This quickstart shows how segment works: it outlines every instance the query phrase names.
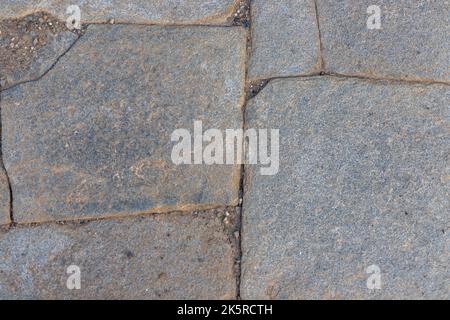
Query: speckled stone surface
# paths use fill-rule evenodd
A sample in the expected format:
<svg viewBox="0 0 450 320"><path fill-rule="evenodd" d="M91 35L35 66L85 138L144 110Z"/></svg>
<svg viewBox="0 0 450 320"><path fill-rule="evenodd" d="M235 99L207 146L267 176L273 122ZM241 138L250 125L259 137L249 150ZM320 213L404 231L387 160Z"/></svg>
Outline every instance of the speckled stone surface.
<svg viewBox="0 0 450 320"><path fill-rule="evenodd" d="M326 70L349 75L364 75L378 77L442 81L449 82L450 78L449 64L450 58L450 48L448 39L449 27L450 2L446 0L414 0L410 1L382 0L375 2L368 0L317 0L319 21L323 48L322 52L325 63ZM381 29L368 30L367 21L370 15L367 11L368 7L375 4L381 9Z"/></svg>
<svg viewBox="0 0 450 320"><path fill-rule="evenodd" d="M0 225L10 223L10 193L8 185L7 177L3 168L1 166L0 168ZM1 156L1 151L0 154Z"/></svg>
<svg viewBox="0 0 450 320"><path fill-rule="evenodd" d="M0 299L229 299L235 297L236 281L233 273L234 259L234 250L224 232L221 220L215 212L204 212L195 214L172 214L112 221L112 220L89 222L84 224L72 223L65 225L45 224L38 226L17 227L6 231L0 231ZM72 265L78 266L80 271L81 288L72 290L67 289L68 277L67 268Z"/></svg>
<svg viewBox="0 0 450 320"><path fill-rule="evenodd" d="M232 15L234 7L234 0L191 0L187 1L183 0L141 0L137 1L111 0L83 0L79 1L65 0L51 0L41 1L19 0L0 0L0 19L13 18L27 15L33 12L44 11L56 16L64 22L69 16L66 12L67 8L72 5L78 5L81 12L81 21L84 23L103 23L113 19L119 23L145 23L149 24L186 23L227 23L227 18Z"/></svg>
<svg viewBox="0 0 450 320"><path fill-rule="evenodd" d="M252 49L249 66L249 80L254 80L285 76L294 76L308 74L319 71L318 56L320 44L314 4L314 0L283 0L277 1L256 0L252 2Z"/></svg>
<svg viewBox="0 0 450 320"><path fill-rule="evenodd" d="M86 33L40 81L23 84L2 92L3 149L5 165L11 179L15 220L19 222L29 222L137 214L144 212L160 212L206 208L237 204L239 184L239 165L175 165L171 160L172 147L171 134L175 129L186 128L193 134L194 119L203 121L203 129L216 128L222 130L241 127L241 110L244 94L246 32L242 28L127 26L92 25Z"/></svg>
<svg viewBox="0 0 450 320"><path fill-rule="evenodd" d="M261 176L257 166L246 166L242 235L243 244L241 295L244 299L382 299L449 299L450 295L448 278L449 260L450 191L448 177L450 134L448 101L450 93L447 85L407 85L398 83L340 79L328 77L315 77L306 79L273 80L246 106L246 125L252 128L280 128L280 172L274 176ZM365 284L369 276L366 272L370 265L377 265L381 271L381 290L369 290Z"/></svg>

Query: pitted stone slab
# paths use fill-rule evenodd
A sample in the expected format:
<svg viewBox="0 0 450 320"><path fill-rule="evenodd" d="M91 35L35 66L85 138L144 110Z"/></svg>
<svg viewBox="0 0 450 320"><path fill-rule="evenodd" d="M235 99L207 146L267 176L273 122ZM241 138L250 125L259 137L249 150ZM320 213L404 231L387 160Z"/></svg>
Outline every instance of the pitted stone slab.
<svg viewBox="0 0 450 320"><path fill-rule="evenodd" d="M46 76L36 82L19 85L2 93L3 145L5 164L10 176L14 197L14 211L16 222L27 222L136 214L144 212L161 212L237 204L239 184L239 165L175 165L170 157L175 143L170 140L174 129L186 128L193 134L194 119L203 121L203 128L232 129L241 127L241 110L244 94L244 66L246 38L245 30L240 28L129 26L94 25L89 27L86 33Z"/></svg>
<svg viewBox="0 0 450 320"><path fill-rule="evenodd" d="M266 79L276 77L309 74L320 70L318 55L320 46L314 0L281 0L277 1L255 0L252 4L252 53L249 68L249 74L250 80Z"/></svg>
<svg viewBox="0 0 450 320"><path fill-rule="evenodd" d="M69 6L76 5L80 8L82 23L102 23L110 21L112 19L119 23L138 23L155 24L178 23L214 23L223 24L227 23L227 19L231 16L234 9L234 0L210 0L206 1L202 0L137 0L132 1L116 0L83 0L79 1L65 0L51 0L41 1L19 0L0 0L0 19L15 18L36 12L45 11L57 17L62 21L66 21L70 15L66 13Z"/></svg>
<svg viewBox="0 0 450 320"><path fill-rule="evenodd" d="M0 168L0 225L10 223L10 194L7 177L5 172L3 168L1 166Z"/></svg>
<svg viewBox="0 0 450 320"><path fill-rule="evenodd" d="M446 0L414 0L410 1L384 0L375 2L368 0L345 0L341 1L329 0L317 0L319 20L325 65L325 70L350 75L362 75L378 77L410 79L417 80L450 81L449 63L450 57L450 50L448 38L449 28L450 1ZM376 4L381 10L381 29L368 30L367 26L368 14L368 7Z"/></svg>
<svg viewBox="0 0 450 320"><path fill-rule="evenodd" d="M276 298L281 299L345 299L376 298L400 299L429 298L450 299L448 283L449 258L450 192L448 177L450 134L448 101L450 92L447 85L406 85L390 82L348 80L326 77L315 77L307 80L289 79L272 81L246 106L246 123L249 128L280 128L280 172L273 176L261 176L258 167L247 166L243 214L243 248L241 296L246 299ZM373 264L381 269L381 290L369 290L365 283L370 276L366 271Z"/></svg>
<svg viewBox="0 0 450 320"><path fill-rule="evenodd" d="M223 230L222 222L213 211L195 214L171 214L120 220L109 220L63 225L44 224L33 227L17 227L0 233L0 299L230 299L235 296L236 284L233 272L234 260L234 250ZM79 267L80 272L81 286L80 290L69 290L66 285L69 276L66 272L68 267L73 265Z"/></svg>

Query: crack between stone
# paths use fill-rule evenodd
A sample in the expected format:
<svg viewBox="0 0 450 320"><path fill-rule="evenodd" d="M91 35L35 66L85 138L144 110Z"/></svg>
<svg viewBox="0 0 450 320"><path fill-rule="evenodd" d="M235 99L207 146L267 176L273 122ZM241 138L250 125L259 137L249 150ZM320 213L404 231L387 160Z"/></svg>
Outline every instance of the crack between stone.
<svg viewBox="0 0 450 320"><path fill-rule="evenodd" d="M140 23L120 22L116 22L112 23L108 22L90 22L86 25L108 25L112 26L116 25L133 26L145 26L149 27L152 26L163 27L161 28L168 27L205 27L228 28L233 28L237 27L237 25L227 24L210 24L194 23L190 24L176 23L162 23L164 24L156 23Z"/></svg>
<svg viewBox="0 0 450 320"><path fill-rule="evenodd" d="M314 2L315 11L316 21L316 25L318 33L318 64L319 70L323 70L325 68L325 64L322 53L323 51L323 47L321 33L320 27L319 14L317 0L313 0Z"/></svg>
<svg viewBox="0 0 450 320"><path fill-rule="evenodd" d="M74 41L60 56L56 58L54 63L45 71L37 77L33 79L23 81L16 83L10 87L3 89L0 86L0 92L6 92L18 86L28 83L36 82L40 80L46 76L58 63L60 59L66 55L75 45L88 30L89 25L108 25L112 26L116 25L133 26L149 26L172 27L206 27L229 28L238 28L243 26L235 25L218 25L186 24L151 24L129 23L113 23L115 24L107 23L90 23L83 26L84 32L80 33ZM244 29L249 29L248 27Z"/></svg>
<svg viewBox="0 0 450 320"><path fill-rule="evenodd" d="M9 229L16 227L31 227L43 225L57 225L74 224L78 224L82 225L87 223L99 221L111 221L132 219L141 218L146 218L154 216L166 215L175 214L190 214L196 212L204 212L212 210L221 210L225 211L231 208L236 208L235 206L223 205L210 205L212 206L194 208L184 209L183 208L177 209L175 208L167 212L149 211L133 214L119 216L117 215L107 215L96 217L83 217L67 219L51 220L45 220L33 222L18 222L16 221L8 226L7 224L0 227L0 229L3 227L9 227Z"/></svg>
<svg viewBox="0 0 450 320"><path fill-rule="evenodd" d="M261 89L248 99L250 100L257 96L270 81L281 79L301 79L314 78L324 76L335 78L344 79L352 79L364 81L383 82L402 84L409 85L443 85L450 86L450 82L431 80L418 80L413 79L409 80L407 79L395 78L377 77L362 75L351 75L338 73L334 72L325 71L316 72L302 75L283 76L279 76L261 79L257 79L252 81L252 83L262 82L266 83Z"/></svg>
<svg viewBox="0 0 450 320"><path fill-rule="evenodd" d="M13 205L13 195L11 183L9 174L4 164L3 149L2 141L1 140L3 136L2 125L3 124L2 120L1 97L1 93L0 96L0 169L4 172L6 179L7 185L9 192L9 213L10 225L14 224ZM1 91L1 87L0 85L0 89Z"/></svg>

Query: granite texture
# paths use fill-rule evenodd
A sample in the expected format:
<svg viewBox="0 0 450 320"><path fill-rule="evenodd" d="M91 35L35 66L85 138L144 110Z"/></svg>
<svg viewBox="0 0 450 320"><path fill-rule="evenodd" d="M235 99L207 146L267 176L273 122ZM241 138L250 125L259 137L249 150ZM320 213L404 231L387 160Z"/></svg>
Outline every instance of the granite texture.
<svg viewBox="0 0 450 320"><path fill-rule="evenodd" d="M408 85L396 83L341 79L323 76L304 79L273 80L246 106L246 126L253 128L280 128L280 172L274 176L261 176L257 166L247 166L244 189L241 297L248 299L449 299L450 191L448 180L450 134L448 101L450 93L447 85ZM367 267L377 265L381 271L381 290L370 290L366 287Z"/></svg>
<svg viewBox="0 0 450 320"><path fill-rule="evenodd" d="M5 65L0 63L0 70L1 85L2 89L7 89L17 84L28 81L36 80L43 75L57 62L58 58L68 51L78 38L78 35L69 31L64 31L54 34L48 33L45 45L37 51L28 55L27 59L23 63L20 61L13 61L13 64L9 61L5 61ZM0 52L2 54L14 55L15 57L20 58L20 53L7 51L5 52Z"/></svg>

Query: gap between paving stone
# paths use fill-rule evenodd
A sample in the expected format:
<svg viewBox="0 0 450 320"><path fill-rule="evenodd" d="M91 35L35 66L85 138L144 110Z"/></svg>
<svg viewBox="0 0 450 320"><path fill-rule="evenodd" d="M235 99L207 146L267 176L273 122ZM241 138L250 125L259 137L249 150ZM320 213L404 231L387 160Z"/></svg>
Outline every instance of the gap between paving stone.
<svg viewBox="0 0 450 320"><path fill-rule="evenodd" d="M343 86L344 85L349 83L346 81L352 81L359 86L367 86L371 87L373 85L376 87L380 86L382 81L387 87L390 87L390 85L394 85L394 82L390 81L386 81L378 79L377 78L376 82L371 82L375 80L371 79L365 79L353 78L353 80L347 78L350 78L348 77L347 77L328 76L330 82L331 81L342 81ZM245 186L248 188L250 187L251 189L251 184L250 180L251 176L249 175L253 169L250 168L250 169L246 174L245 178L246 182ZM304 77L304 81L321 81L322 78L325 82L327 77L316 76L316 80L314 80L314 77ZM410 84L412 86L410 87L414 87L410 83L406 83L403 81L395 81L395 82L398 86L408 88ZM264 114L259 113L259 116L257 111L253 111L254 115L252 116L258 115L259 118L263 120L260 121L268 121L265 118ZM268 105L272 105L273 106L272 102L274 98L269 98L273 96L267 95L267 91L264 97L269 100ZM256 216L258 215L254 213L250 215L251 218L253 214L253 219L255 219L253 222L258 220L258 218L261 222L262 220ZM249 225L253 228L255 228L252 222L249 223L249 220L247 220L247 228ZM246 292L244 289L244 296L247 292L247 298L251 298L251 296L248 296L249 289L247 287ZM253 271L249 271L249 266L248 269L246 270L249 274L253 273L255 269L252 266L251 269ZM432 83L434 84L429 84L434 86L441 87L443 90L442 84L436 84ZM273 238L269 237L271 239L281 239L276 236L276 234L274 237L272 233ZM277 117L275 112L270 114L273 115L273 116L279 118L279 114ZM257 239L258 237L258 233L253 233L253 234ZM259 177L257 173L255 174L253 175L258 177L258 179L262 179L263 178ZM282 94L289 96L289 93L283 92ZM254 104L259 102L253 102L253 107L256 105ZM442 229L442 233L446 233L444 229ZM278 253L274 254L278 259ZM286 221L284 220L280 218L281 219L276 219L276 221L281 220ZM252 187L257 186L261 184L256 184ZM260 272L264 275L264 270ZM247 236L247 241L251 241L252 240L248 240L248 234ZM300 97L303 95L299 94L297 95ZM280 83L278 80L277 84L280 85ZM275 271L275 276L272 277L276 278L276 273ZM240 227L245 229L245 226ZM266 226L264 226L264 228L269 228ZM274 90L275 93L278 90ZM289 284L289 280L285 280L288 282ZM297 77L292 77L295 78L299 78ZM424 85L422 84L417 84L420 85ZM245 202L247 205L248 206L247 202ZM282 216L282 213L279 215ZM291 80L294 81L294 79ZM254 195L251 196L254 197ZM252 230L255 231L255 229ZM295 234L295 233L296 232L292 233ZM255 242L258 243L258 242L259 241ZM258 283L258 281L255 282ZM255 296L252 297L255 298ZM342 79L337 79L340 78ZM259 101L261 100L256 100ZM248 193L247 196L248 198ZM248 216L243 216L246 217ZM248 287L248 282L247 285Z"/></svg>
<svg viewBox="0 0 450 320"><path fill-rule="evenodd" d="M271 81L279 79L290 79L311 78L321 76L326 76L345 79L357 79L369 81L373 81L378 82L378 81L395 83L403 83L413 85L417 84L426 85L445 85L450 86L450 82L446 82L436 81L406 79L392 78L381 78L365 76L351 75L342 74L323 71L310 74L291 76L281 76L255 80L249 83L247 88L248 100L252 99L258 95L267 85Z"/></svg>
<svg viewBox="0 0 450 320"><path fill-rule="evenodd" d="M273 77L274 78L252 81L247 84L247 93L245 106L259 94L272 80L285 79L299 79L304 78L305 80L309 79L320 78L324 76L326 77L352 80L374 82L376 83L381 82L394 84L417 85L422 85L426 86L431 85L450 85L449 83L434 81L429 82L427 81L421 81L398 79L388 79L358 76L352 76L333 73L329 73L322 71L321 72L306 75ZM249 182L245 169L245 165L242 165L241 176L240 197L242 201L240 204L241 209L240 236L240 258L241 260L239 276L239 293L238 298L241 299L242 255L242 244L243 226L244 204L243 206L244 199L245 187ZM246 113L244 110L244 123L246 126L245 117Z"/></svg>
<svg viewBox="0 0 450 320"><path fill-rule="evenodd" d="M324 75L341 78L351 78L372 81L382 81L401 82L413 84L442 84L449 85L449 83L424 80L395 79L391 78L379 78L369 77L362 75L346 75L322 71L319 73L304 75L281 77L275 77L267 79L260 79L259 82L263 83L261 91L269 81L282 78L306 78L320 75ZM67 53L74 46L81 36L72 44L73 45L61 55L50 68L41 75L38 78L20 83L1 91L5 91L23 83L39 81L42 78L58 63L59 59ZM243 165L241 170L240 193L240 198L243 198L244 191L245 166ZM115 216L113 217L107 217L96 219L87 220L90 221L113 219L124 219L132 216L126 217L128 216L120 217ZM321 52L320 26L318 24L319 32L320 51L319 52L320 66L323 67L323 58ZM254 95L250 95L247 97L244 105L246 105L249 100L258 94L260 91L259 89ZM239 248L240 244L242 231L240 222L239 225ZM169 25L172 26L178 26L182 27L184 26L188 27L195 26L190 24L186 25ZM153 215L162 213L143 213L142 216ZM316 14L318 14L316 1L315 0ZM50 221L47 223L62 223L60 222ZM237 280L240 285L240 273ZM214 25L197 25L200 26L207 26L211 27ZM249 39L251 39L251 32L249 29ZM242 123L245 127L245 116ZM80 222L85 221L87 219L79 219ZM239 286L237 296L240 297ZM67 222L73 222L77 220L69 220ZM238 208L243 207L241 202ZM229 26L219 25L222 27L231 27ZM241 251L239 254L239 260L241 257ZM119 24L130 24L128 23L116 23ZM100 23L91 23L94 24L102 24ZM248 66L246 66L246 70L248 70ZM242 217L242 213L238 216ZM167 215L171 213L163 213ZM246 62L248 65L248 58ZM0 109L1 107L1 100L0 102ZM178 210L173 212L179 212ZM12 207L12 200L11 205Z"/></svg>
<svg viewBox="0 0 450 320"><path fill-rule="evenodd" d="M235 265L234 269L236 280L236 298L240 298L240 280L241 244L241 204L237 207L233 209L233 213L231 217L225 217L224 224L224 231L227 231L228 238L235 251ZM18 227L33 227L45 224L52 225L78 224L83 225L83 224L97 221L110 220L121 220L130 218L145 217L157 215L162 213L155 212L149 213L144 213L133 216L113 217L105 217L89 219L78 219L63 221L45 221L37 223L14 223L12 203L12 191L6 169L4 170L7 177L9 190L11 195L10 206L11 208L10 213L11 223L8 225L3 225L2 229L12 230ZM77 42L83 35L83 33L81 33L78 38L74 41L68 49L55 59L55 62L51 64L51 66L40 75L37 78L19 82L4 90L0 86L0 91L6 91L22 84L30 82L35 82L40 80L56 66L61 58L65 55L75 46ZM216 208L199 208L198 206L194 206L187 209L192 210L210 210L221 209L220 207ZM178 213L187 214L192 211L182 211L179 210L162 214L171 214ZM240 191L241 199L243 196L243 179L240 183ZM87 30L90 25L86 25L82 27ZM232 219L232 223L226 221ZM244 15L245 20L249 18ZM228 212L230 208L225 208ZM241 126L245 126L244 122ZM251 29L247 28L248 32ZM248 69L246 65L246 71ZM2 166L4 167L2 160Z"/></svg>

